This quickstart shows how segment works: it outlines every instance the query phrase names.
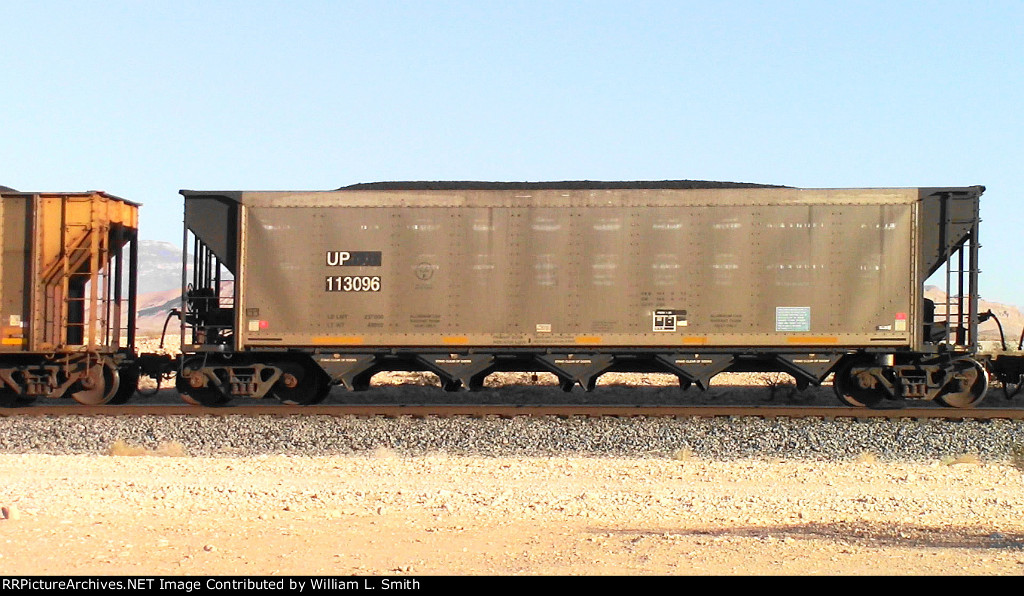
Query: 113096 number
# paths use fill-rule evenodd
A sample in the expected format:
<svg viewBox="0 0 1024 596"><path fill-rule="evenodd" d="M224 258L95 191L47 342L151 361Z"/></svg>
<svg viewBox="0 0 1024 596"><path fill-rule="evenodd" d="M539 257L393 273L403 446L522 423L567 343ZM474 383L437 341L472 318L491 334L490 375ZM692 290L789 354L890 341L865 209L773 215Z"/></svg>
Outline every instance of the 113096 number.
<svg viewBox="0 0 1024 596"><path fill-rule="evenodd" d="M381 280L380 276L326 276L326 291L331 292L378 292L381 288Z"/></svg>

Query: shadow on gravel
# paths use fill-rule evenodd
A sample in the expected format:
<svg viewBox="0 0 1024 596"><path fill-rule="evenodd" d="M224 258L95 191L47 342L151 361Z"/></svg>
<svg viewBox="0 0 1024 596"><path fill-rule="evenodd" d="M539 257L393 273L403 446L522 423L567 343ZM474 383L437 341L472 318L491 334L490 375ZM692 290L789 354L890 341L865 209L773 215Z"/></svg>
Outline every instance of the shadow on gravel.
<svg viewBox="0 0 1024 596"><path fill-rule="evenodd" d="M662 531L631 529L610 529L592 528L593 533L620 535L625 539L634 541L645 538L663 538L671 539L707 537L712 540L727 538L746 538L766 540L820 540L866 547L949 548L985 550L1000 549L1024 551L1024 534L1006 534L967 527L949 527L937 528L922 526L875 523L867 525L836 523L811 523L801 524L707 530L666 529Z"/></svg>
<svg viewBox="0 0 1024 596"><path fill-rule="evenodd" d="M648 406L841 406L829 380L820 386L798 389L791 376L783 373L759 373L752 376L742 373L723 373L713 379L707 391L693 387L683 390L674 376L660 373L637 374L609 373L601 377L595 391L587 392L577 385L571 392L562 392L555 376L549 373L497 373L488 377L482 391L444 391L436 374L425 372L381 373L375 376L368 391L350 392L339 386L333 386L323 405L553 405L625 405ZM164 381L159 391L154 392L152 382L148 380L146 387L132 398L131 405L179 405L184 402L173 388L174 380ZM986 405L1005 406L1012 404L1001 392L991 390ZM239 398L232 401L229 406L278 403L272 398L260 400ZM932 401L912 404L916 407L940 407Z"/></svg>
<svg viewBox="0 0 1024 596"><path fill-rule="evenodd" d="M350 392L338 387L333 388L323 405L391 405L395 404L458 405L482 404L491 405L634 405L638 406L705 405L840 405L829 387L810 388L804 391L785 389L773 391L766 386L713 386L705 392L693 387L684 391L677 386L636 386L610 385L598 386L594 392L586 392L578 387L568 393L553 385L509 385L471 392L465 391L448 392L434 386L409 383L408 384L375 386L365 392ZM183 403L179 395L171 389L162 389L155 396L134 396L131 404L176 405ZM275 400L234 399L230 405L274 404Z"/></svg>

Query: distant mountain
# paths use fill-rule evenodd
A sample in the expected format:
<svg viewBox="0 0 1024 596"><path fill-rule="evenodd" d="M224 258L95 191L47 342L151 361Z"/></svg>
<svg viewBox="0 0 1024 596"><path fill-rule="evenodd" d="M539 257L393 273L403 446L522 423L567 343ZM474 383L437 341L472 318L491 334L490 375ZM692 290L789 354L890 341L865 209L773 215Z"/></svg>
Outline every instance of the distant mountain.
<svg viewBox="0 0 1024 596"><path fill-rule="evenodd" d="M1018 306L989 301L981 299L978 307L979 313L992 312L1002 326L1007 346L1015 348L1020 339L1022 328L1024 328L1024 315ZM999 341L999 327L994 319L990 319L979 326L979 339L989 341ZM936 312L940 313L945 311L946 293L936 286L929 285L925 287L925 297L932 300L936 303ZM950 299L955 302L958 297L954 296Z"/></svg>
<svg viewBox="0 0 1024 596"><path fill-rule="evenodd" d="M168 315L172 309L180 308L182 279L181 275L182 253L177 245L167 242L139 240L139 263L137 309L138 314L137 327L141 333L150 334L161 330ZM179 327L176 317L168 326L169 332L173 332ZM191 272L191 258L187 267ZM228 286L227 291L232 291Z"/></svg>
<svg viewBox="0 0 1024 596"><path fill-rule="evenodd" d="M154 292L150 292L138 295L137 302L137 328L140 332L150 335L163 329L164 324L172 310L181 308L181 289L170 289ZM233 296L233 281L226 281L221 284L221 294L225 296ZM169 332L175 333L179 326L179 318L173 317L167 328Z"/></svg>
<svg viewBox="0 0 1024 596"><path fill-rule="evenodd" d="M168 242L139 240L139 264L138 287L139 294L149 293L178 288L180 294L181 280L181 269L182 255L180 247Z"/></svg>
<svg viewBox="0 0 1024 596"><path fill-rule="evenodd" d="M181 293L180 289L175 289L144 293L138 295L137 328L140 332L148 335L160 331L172 309L179 309L181 305ZM168 325L168 330L173 333L178 329L178 319L174 318Z"/></svg>
<svg viewBox="0 0 1024 596"><path fill-rule="evenodd" d="M148 334L160 331L171 309L180 308L181 292L181 269L182 255L180 247L168 242L139 240L139 260L137 310L137 327L140 332ZM178 328L177 318L168 325L170 331L175 332Z"/></svg>

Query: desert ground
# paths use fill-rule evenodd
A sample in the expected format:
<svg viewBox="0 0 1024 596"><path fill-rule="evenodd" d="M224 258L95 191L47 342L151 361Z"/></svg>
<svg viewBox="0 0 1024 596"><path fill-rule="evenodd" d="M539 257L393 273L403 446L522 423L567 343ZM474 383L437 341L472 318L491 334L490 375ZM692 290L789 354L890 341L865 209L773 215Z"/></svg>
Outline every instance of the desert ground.
<svg viewBox="0 0 1024 596"><path fill-rule="evenodd" d="M384 450L361 456L190 457L171 444L150 451L118 443L105 455L6 454L0 460L0 497L7 519L0 520L0 567L5 575L329 575L333 576L526 575L1017 575L1024 571L1024 474L1011 464L976 461L920 463L881 462L869 456L842 463L761 460L705 461L683 452L671 458L619 458L575 457L493 458L449 455L405 456Z"/></svg>

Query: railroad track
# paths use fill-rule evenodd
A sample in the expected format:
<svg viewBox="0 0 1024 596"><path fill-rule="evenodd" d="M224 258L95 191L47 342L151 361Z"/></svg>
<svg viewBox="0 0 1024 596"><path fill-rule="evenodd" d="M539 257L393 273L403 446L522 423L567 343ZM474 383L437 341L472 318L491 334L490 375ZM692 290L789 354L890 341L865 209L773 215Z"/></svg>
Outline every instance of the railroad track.
<svg viewBox="0 0 1024 596"><path fill-rule="evenodd" d="M187 405L149 405L145 404L112 406L54 405L45 404L14 408L0 409L0 417L25 416L34 417L59 416L309 416L412 417L416 418L439 417L652 417L705 418L715 417L900 419L989 420L997 419L1024 420L1024 407L991 407L968 409L929 407L914 407L883 409L854 408L837 406L754 406L738 405L716 406L701 405L681 406L615 405L413 405L391 404L363 405L341 404L305 406L291 406L275 403L264 405L243 404L212 408Z"/></svg>

